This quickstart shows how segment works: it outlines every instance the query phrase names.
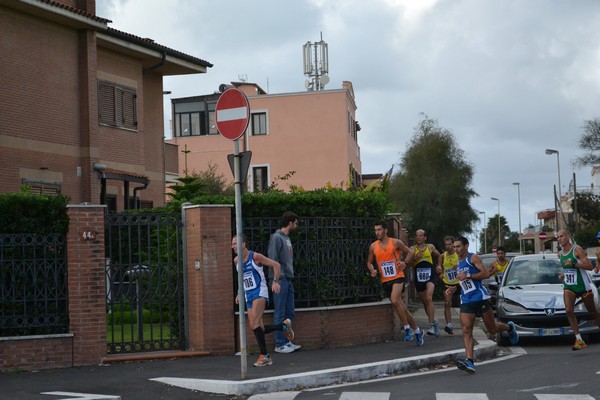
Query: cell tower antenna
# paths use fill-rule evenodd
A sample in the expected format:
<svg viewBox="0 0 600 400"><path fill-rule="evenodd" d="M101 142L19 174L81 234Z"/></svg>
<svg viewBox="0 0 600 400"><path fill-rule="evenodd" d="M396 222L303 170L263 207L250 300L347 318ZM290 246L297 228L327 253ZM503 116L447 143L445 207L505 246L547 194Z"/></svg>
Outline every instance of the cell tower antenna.
<svg viewBox="0 0 600 400"><path fill-rule="evenodd" d="M328 75L328 44L323 39L322 31L320 32L321 41L313 43L309 41L303 45L303 55L304 73L308 78L305 82L305 88L310 91L324 90L325 86L330 80Z"/></svg>

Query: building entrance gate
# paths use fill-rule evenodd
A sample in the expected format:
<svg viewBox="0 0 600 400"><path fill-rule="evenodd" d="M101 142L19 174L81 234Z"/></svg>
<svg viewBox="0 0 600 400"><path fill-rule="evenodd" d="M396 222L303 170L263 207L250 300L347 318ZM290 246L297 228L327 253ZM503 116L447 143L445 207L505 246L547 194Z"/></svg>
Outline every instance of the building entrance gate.
<svg viewBox="0 0 600 400"><path fill-rule="evenodd" d="M181 350L185 349L183 241L181 214L107 214L105 223L107 308L107 353L112 354L146 352L166 350Z"/></svg>

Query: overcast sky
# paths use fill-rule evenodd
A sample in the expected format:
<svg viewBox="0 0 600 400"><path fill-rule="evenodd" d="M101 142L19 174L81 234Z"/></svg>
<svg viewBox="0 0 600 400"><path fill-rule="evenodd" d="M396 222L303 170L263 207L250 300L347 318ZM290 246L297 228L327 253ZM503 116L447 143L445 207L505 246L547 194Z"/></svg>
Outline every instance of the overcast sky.
<svg viewBox="0 0 600 400"><path fill-rule="evenodd" d="M325 89L339 89L345 79L353 83L358 110L356 115L362 129L359 133L363 173L383 173L399 161L423 113L437 120L440 126L451 130L475 170L473 186L479 196L471 203L475 209L485 212L488 219L497 213L498 205L491 197L500 198L500 213L507 218L511 230L518 231L518 199L516 182L520 182L522 227L535 223L535 212L553 207L552 190L558 179L557 156L543 153L546 148L560 150L561 185L565 192L575 171L579 187L591 184L591 168L575 169L571 161L583 152L578 147L584 120L600 117L600 5L597 0L559 1L543 0L207 0L96 0L98 15L113 21L109 26L138 36L152 38L158 43L214 63L206 74L165 78L165 90L173 91L165 100L165 117L170 115L170 96L175 98L212 93L218 86L244 77L271 93L303 91L302 44L319 41L321 32L329 47L330 82Z"/></svg>

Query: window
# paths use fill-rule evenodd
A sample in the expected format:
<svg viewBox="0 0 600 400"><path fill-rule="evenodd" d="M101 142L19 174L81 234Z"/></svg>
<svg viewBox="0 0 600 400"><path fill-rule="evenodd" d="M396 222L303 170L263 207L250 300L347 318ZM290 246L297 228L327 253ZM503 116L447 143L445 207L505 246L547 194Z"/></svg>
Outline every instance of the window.
<svg viewBox="0 0 600 400"><path fill-rule="evenodd" d="M195 101L195 102L174 103L174 120L175 136L179 137L192 136L217 135L219 134L216 126L215 113L216 102Z"/></svg>
<svg viewBox="0 0 600 400"><path fill-rule="evenodd" d="M253 179L252 184L252 192L263 192L267 190L269 186L268 166L258 166L256 167L252 167L252 175Z"/></svg>
<svg viewBox="0 0 600 400"><path fill-rule="evenodd" d="M137 97L135 89L121 86L111 82L103 81L99 81L99 124L128 129L137 129L137 123L136 100Z"/></svg>
<svg viewBox="0 0 600 400"><path fill-rule="evenodd" d="M256 112L251 114L252 131L252 135L256 136L257 135L267 135L268 131L267 120L267 112Z"/></svg>

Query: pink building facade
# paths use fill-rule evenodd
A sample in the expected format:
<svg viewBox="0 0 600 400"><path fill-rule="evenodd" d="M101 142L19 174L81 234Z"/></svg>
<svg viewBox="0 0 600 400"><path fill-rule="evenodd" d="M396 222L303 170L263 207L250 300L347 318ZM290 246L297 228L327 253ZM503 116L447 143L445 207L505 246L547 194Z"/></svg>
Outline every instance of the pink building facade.
<svg viewBox="0 0 600 400"><path fill-rule="evenodd" d="M240 141L240 150L253 152L247 178L248 191L263 191L274 184L281 190L288 191L294 187L310 190L328 186L345 187L360 185L361 170L360 149L357 142L357 133L360 129L355 117L356 105L352 83L344 81L341 89L274 94L267 94L256 84L235 82L231 83L245 93L249 100L251 116L248 128ZM179 146L179 175L198 173L207 170L209 165L216 165L218 170L232 183L233 179L226 155L233 153L234 143L218 134L214 121L214 109L220 93L209 95L172 100L173 138L166 142Z"/></svg>

